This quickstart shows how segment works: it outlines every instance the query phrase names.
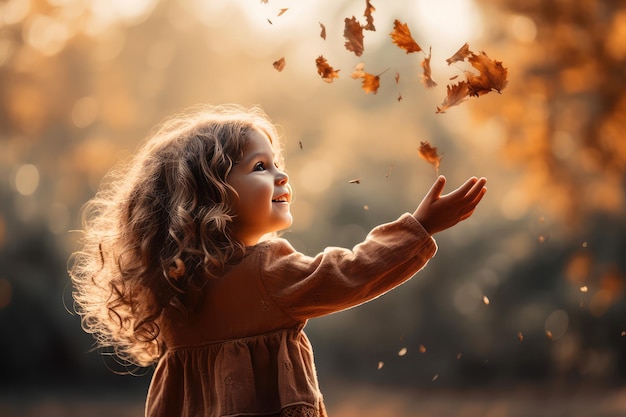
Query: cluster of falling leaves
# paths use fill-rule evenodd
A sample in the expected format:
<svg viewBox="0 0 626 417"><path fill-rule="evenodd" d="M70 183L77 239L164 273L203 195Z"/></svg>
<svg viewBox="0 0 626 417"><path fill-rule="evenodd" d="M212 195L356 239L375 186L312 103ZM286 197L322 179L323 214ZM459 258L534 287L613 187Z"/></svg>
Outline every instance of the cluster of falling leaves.
<svg viewBox="0 0 626 417"><path fill-rule="evenodd" d="M458 62L467 61L478 73L470 71L464 71L465 80L457 81L458 75L451 78L449 83L446 87L447 93L440 106L436 107L436 113L443 113L451 107L459 105L469 97L479 97L493 91L499 92L506 87L508 71L500 62L489 58L485 52L475 53L469 49L469 44L465 43L456 53L446 60L448 65ZM431 63L432 48L429 48L428 56L420 45L415 41L407 24L395 19L394 28L390 35L392 42L408 54L422 52L424 56L421 66L422 68L421 81L424 86L429 89L438 85L432 78ZM370 0L366 0L366 5L364 13L365 25L354 16L344 19L344 28L345 48L360 58L364 50L364 31L376 31L373 14L376 10ZM380 77L386 70L379 74L372 74L365 71L365 63L358 63L350 76L354 79L360 79L362 89L367 93L377 94L380 85ZM327 83L331 83L338 78L340 70L330 65L324 56L320 55L316 59L317 74ZM422 141L418 150L420 157L432 165L438 176L441 159L436 147L431 146L427 141ZM286 67L286 58L282 57L272 64L280 72ZM320 23L321 30L320 37L326 40L326 29L324 24ZM396 71L394 79L397 86L400 80L400 74ZM289 9L280 9L278 16L283 14ZM398 101L402 101L402 96L399 92ZM264 4L269 0L261 0Z"/></svg>
<svg viewBox="0 0 626 417"><path fill-rule="evenodd" d="M478 73L470 71L464 71L465 79L457 82L452 82L447 85L447 94L441 105L437 106L436 113L443 113L451 107L461 104L469 97L478 97L493 91L501 92L507 84L507 69L498 61L489 58L485 52L475 53L469 49L469 44L465 43L456 53L446 60L449 65L467 60ZM421 82L427 88L432 88L438 85L433 79L430 62L432 51L430 47L427 55L420 45L413 38L407 23L403 23L396 19L394 23L394 28L390 35L392 42L408 54L421 52L425 55L421 65L422 69ZM365 23L361 23L355 16L344 19L344 28L345 48L360 58L364 50L364 31L376 31L373 15L375 9L370 0L366 0L366 5L364 13ZM362 89L367 93L376 94L380 86L380 76L385 72L375 75L365 71L365 64L361 62L357 65L350 77L362 80ZM317 72L325 82L331 83L338 78L340 70L330 65L324 56L320 55L316 60ZM284 70L286 63L285 58L283 56L272 64L279 71ZM320 37L326 40L326 29L324 24L320 23L321 30ZM399 84L400 76L396 71L395 82ZM284 14L288 9L281 9L278 16ZM458 75L451 78L450 81L456 81ZM397 101L403 100L400 93ZM261 0L266 4L268 0Z"/></svg>

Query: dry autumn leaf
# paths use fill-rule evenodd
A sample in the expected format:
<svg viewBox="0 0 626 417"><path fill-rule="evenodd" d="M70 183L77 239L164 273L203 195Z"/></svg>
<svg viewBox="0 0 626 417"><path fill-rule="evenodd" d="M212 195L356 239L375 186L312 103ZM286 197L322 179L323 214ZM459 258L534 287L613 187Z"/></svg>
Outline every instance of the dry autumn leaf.
<svg viewBox="0 0 626 417"><path fill-rule="evenodd" d="M409 53L422 51L422 49L411 36L411 33L406 23L401 23L397 18L394 22L394 30L390 34L393 41L397 46L406 51L407 55Z"/></svg>
<svg viewBox="0 0 626 417"><path fill-rule="evenodd" d="M364 14L367 23L366 24L363 28L364 30L375 31L375 26L373 22L373 18L372 13L376 10L374 6L371 4L370 0L366 0L366 8Z"/></svg>
<svg viewBox="0 0 626 417"><path fill-rule="evenodd" d="M426 88L432 88L438 85L432 78L430 63L432 51L430 47L428 57L427 55L421 63L423 71L421 78L422 85L423 83Z"/></svg>
<svg viewBox="0 0 626 417"><path fill-rule="evenodd" d="M281 58L274 62L273 65L276 70L280 72L283 70L286 64L285 59L286 58L282 57Z"/></svg>
<svg viewBox="0 0 626 417"><path fill-rule="evenodd" d="M455 62L463 61L473 53L469 49L469 44L465 43L453 56L445 60L450 65Z"/></svg>
<svg viewBox="0 0 626 417"><path fill-rule="evenodd" d="M288 9L289 8L284 8L280 9L278 14L277 17L278 17L285 13Z"/></svg>
<svg viewBox="0 0 626 417"><path fill-rule="evenodd" d="M364 45L363 41L364 37L363 32L363 28L354 16L351 18L345 18L344 36L346 40L345 46L348 51L354 52L356 56L361 56L364 49Z"/></svg>
<svg viewBox="0 0 626 417"><path fill-rule="evenodd" d="M339 77L338 72L341 70L334 70L333 67L328 64L326 59L321 54L316 60L317 73L321 76L324 81L328 83L332 83L334 79Z"/></svg>
<svg viewBox="0 0 626 417"><path fill-rule="evenodd" d="M448 109L453 106L458 105L464 101L469 94L469 86L466 81L462 81L457 84L447 85L447 94L441 106L437 107L436 113L444 113Z"/></svg>
<svg viewBox="0 0 626 417"><path fill-rule="evenodd" d="M499 92L506 87L508 70L502 66L502 62L490 59L484 51L479 54L472 54L468 59L471 65L481 73L478 76L470 73L465 74L469 85L469 95L477 97L488 93L494 90Z"/></svg>
<svg viewBox="0 0 626 417"><path fill-rule="evenodd" d="M437 176L439 173L439 169L441 158L438 154L436 147L432 147L428 141L420 141L419 153L420 157L424 159L428 163L432 164L436 171Z"/></svg>
<svg viewBox="0 0 626 417"><path fill-rule="evenodd" d="M365 72L363 63L359 63L355 68L355 71L351 75L352 78L357 79L362 79L362 89L367 93L377 94L380 84L380 75L375 75Z"/></svg>
<svg viewBox="0 0 626 417"><path fill-rule="evenodd" d="M320 24L319 22L321 28L320 37L325 40L326 40L326 30L325 25L320 22Z"/></svg>

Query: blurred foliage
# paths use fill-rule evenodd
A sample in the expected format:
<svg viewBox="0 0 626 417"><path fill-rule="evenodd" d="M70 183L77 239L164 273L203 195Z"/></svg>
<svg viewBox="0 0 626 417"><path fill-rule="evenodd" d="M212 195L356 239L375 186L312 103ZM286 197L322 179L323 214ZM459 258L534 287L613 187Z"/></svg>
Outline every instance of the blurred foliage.
<svg viewBox="0 0 626 417"><path fill-rule="evenodd" d="M466 386L481 383L541 381L552 383L613 384L626 378L626 303L624 298L626 266L626 217L624 213L626 143L621 136L626 129L626 1L478 1L482 34L471 39L450 39L419 29L413 35L425 44L433 41L433 74L443 74L436 64L466 42L509 67L510 85L501 93L467 102L443 115L433 114L443 91L425 92L418 79L419 63L389 45L388 34L394 16L404 16L404 5L375 4L377 33L368 35L363 57L372 73L388 70L378 95L364 95L357 81L349 80L350 67L359 62L342 47L343 17L362 14L363 2L304 2L277 18L272 4L241 7L237 2L142 0L3 0L0 7L0 384L91 381L114 385L134 378L118 378L108 368L116 363L91 351L92 339L81 331L78 318L67 313L73 306L64 262L76 245L80 206L96 192L100 179L112 165L125 158L160 119L198 102L261 103L284 131L287 165L296 194L294 227L285 235L303 252L312 253L330 244L349 246L359 241L371 227L412 209L435 176L431 168L417 157L418 143L426 138L443 152L442 171L454 185L469 175L489 176L489 196L471 220L437 237L441 252L417 278L375 302L312 322L306 327L315 347L321 379L338 376L406 385ZM331 86L319 80L313 60L322 53L343 72ZM285 55L287 68L279 74L271 63ZM327 26L328 40L319 39L319 21ZM394 69L403 72L400 84L393 84Z"/></svg>

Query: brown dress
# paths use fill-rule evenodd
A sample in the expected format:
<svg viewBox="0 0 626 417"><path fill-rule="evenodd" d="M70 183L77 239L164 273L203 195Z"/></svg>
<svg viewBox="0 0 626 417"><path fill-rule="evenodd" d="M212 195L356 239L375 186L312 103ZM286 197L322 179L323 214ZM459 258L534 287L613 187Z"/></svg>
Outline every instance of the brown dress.
<svg viewBox="0 0 626 417"><path fill-rule="evenodd" d="M146 417L204 417L249 416L326 417L326 413L315 370L312 348L303 330L308 319L347 309L377 297L407 280L423 267L438 249L433 239L411 215L405 214L397 220L374 228L363 241L352 249L328 248L312 258L297 252L285 239L273 239L249 248L242 261L225 272L222 277L208 281L200 308L184 324L165 318L161 335L168 349L157 365L147 397Z"/></svg>

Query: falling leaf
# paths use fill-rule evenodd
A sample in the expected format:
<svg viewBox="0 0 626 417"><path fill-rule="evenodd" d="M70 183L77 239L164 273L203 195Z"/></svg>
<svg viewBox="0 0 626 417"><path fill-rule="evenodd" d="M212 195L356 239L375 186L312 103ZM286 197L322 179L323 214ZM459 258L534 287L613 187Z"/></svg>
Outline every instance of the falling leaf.
<svg viewBox="0 0 626 417"><path fill-rule="evenodd" d="M284 69L286 63L284 57L281 57L281 58L274 62L273 65L276 70L280 72Z"/></svg>
<svg viewBox="0 0 626 417"><path fill-rule="evenodd" d="M379 360L377 367L378 370L382 369L384 365L384 362L380 361Z"/></svg>
<svg viewBox="0 0 626 417"><path fill-rule="evenodd" d="M280 9L280 10L277 16L278 17L284 14L288 9L289 8L284 8Z"/></svg>
<svg viewBox="0 0 626 417"><path fill-rule="evenodd" d="M268 2L268 0L261 0L262 5L263 4L267 4Z"/></svg>
<svg viewBox="0 0 626 417"><path fill-rule="evenodd" d="M425 353L427 349L426 348L423 344L420 344L419 347L419 352L421 353Z"/></svg>
<svg viewBox="0 0 626 417"><path fill-rule="evenodd" d="M362 79L362 88L366 93L370 93L377 94L380 84L380 75L375 75L368 73L364 71L364 65L362 62L356 65L355 69L351 75L352 78L357 79Z"/></svg>
<svg viewBox="0 0 626 417"><path fill-rule="evenodd" d="M364 37L363 32L363 28L354 16L351 18L345 18L344 36L346 40L345 46L348 51L354 52L356 56L361 56L364 49L364 45L363 41Z"/></svg>
<svg viewBox="0 0 626 417"><path fill-rule="evenodd" d="M473 54L467 59L475 69L479 71L480 75L475 75L470 73L466 73L466 78L469 85L469 95L477 97L488 93L494 90L498 92L505 88L508 82L507 79L508 69L503 67L502 62L490 59L484 51L479 54Z"/></svg>
<svg viewBox="0 0 626 417"><path fill-rule="evenodd" d="M368 211L369 210L369 206L368 205L364 205L363 207L364 211Z"/></svg>
<svg viewBox="0 0 626 417"><path fill-rule="evenodd" d="M455 62L462 61L463 61L473 53L469 49L469 44L465 43L453 56L445 60L450 65Z"/></svg>
<svg viewBox="0 0 626 417"><path fill-rule="evenodd" d="M448 109L453 106L458 105L464 101L469 94L469 87L467 82L462 81L456 84L447 85L447 94L444 100L441 105L437 107L436 113L444 113Z"/></svg>
<svg viewBox="0 0 626 417"><path fill-rule="evenodd" d="M302 141L299 141L299 147L302 151L303 148L303 144Z"/></svg>
<svg viewBox="0 0 626 417"><path fill-rule="evenodd" d="M449 80L452 80L450 81L457 79L458 77L458 75L455 75L449 78Z"/></svg>
<svg viewBox="0 0 626 417"><path fill-rule="evenodd" d="M521 331L519 331L517 335L517 337L520 342L523 341L524 337Z"/></svg>
<svg viewBox="0 0 626 417"><path fill-rule="evenodd" d="M462 353L458 353L456 357L457 360L460 360L462 356Z"/></svg>
<svg viewBox="0 0 626 417"><path fill-rule="evenodd" d="M349 180L349 183L354 184L359 184L361 183L361 179L352 179L354 180Z"/></svg>
<svg viewBox="0 0 626 417"><path fill-rule="evenodd" d="M431 59L432 47L429 50L429 56L425 57L421 64L423 69L423 73L421 77L422 84L427 88L432 88L438 85L432 78L431 73L430 61Z"/></svg>
<svg viewBox="0 0 626 417"><path fill-rule="evenodd" d="M432 146L426 141L421 141L419 149L419 155L427 162L433 165L436 171L437 175L438 175L441 158L437 152L437 148Z"/></svg>
<svg viewBox="0 0 626 417"><path fill-rule="evenodd" d="M487 296L483 296L483 302L485 305L489 305L490 303L490 301L488 297Z"/></svg>
<svg viewBox="0 0 626 417"><path fill-rule="evenodd" d="M539 243L544 243L546 241L546 237L542 235L541 234L538 238Z"/></svg>
<svg viewBox="0 0 626 417"><path fill-rule="evenodd" d="M400 76L399 72L396 71L395 77L394 78L397 85L399 84Z"/></svg>
<svg viewBox="0 0 626 417"><path fill-rule="evenodd" d="M371 4L370 0L366 0L366 8L364 14L367 23L366 24L363 28L365 30L374 31L376 30L373 22L373 18L372 13L376 10L374 6Z"/></svg>
<svg viewBox="0 0 626 417"><path fill-rule="evenodd" d="M325 25L320 22L320 24L319 22L321 28L320 37L325 40L326 40L326 30Z"/></svg>
<svg viewBox="0 0 626 417"><path fill-rule="evenodd" d="M407 354L408 350L406 347L401 348L398 352L398 356L405 356Z"/></svg>
<svg viewBox="0 0 626 417"><path fill-rule="evenodd" d="M552 332L550 330L546 330L546 335L549 340L551 340L553 337Z"/></svg>
<svg viewBox="0 0 626 417"><path fill-rule="evenodd" d="M338 72L341 70L334 70L333 67L328 64L326 60L321 54L316 60L317 71L324 81L328 83L332 83L334 79L339 77Z"/></svg>
<svg viewBox="0 0 626 417"><path fill-rule="evenodd" d="M436 374L432 377L431 381L433 382L435 381L440 377L438 376L440 375Z"/></svg>
<svg viewBox="0 0 626 417"><path fill-rule="evenodd" d="M361 62L356 65L354 70L352 74L351 73L351 77L355 79L359 78L363 78L365 73L364 70L364 64L365 63Z"/></svg>
<svg viewBox="0 0 626 417"><path fill-rule="evenodd" d="M270 24L274 25L273 24L273 23L268 17L267 20L269 23Z"/></svg>
<svg viewBox="0 0 626 417"><path fill-rule="evenodd" d="M623 337L626 336L626 331L622 331L620 335Z"/></svg>
<svg viewBox="0 0 626 417"><path fill-rule="evenodd" d="M405 50L407 54L409 53L422 51L421 47L417 44L415 40L412 38L411 33L406 23L401 23L397 18L394 22L394 30L390 34L393 41L398 47Z"/></svg>
<svg viewBox="0 0 626 417"><path fill-rule="evenodd" d="M588 287L586 286L581 286L580 288L580 292L584 293L588 292Z"/></svg>
<svg viewBox="0 0 626 417"><path fill-rule="evenodd" d="M401 94L402 93L399 93L397 99L398 103L400 100L401 102L403 98Z"/></svg>

